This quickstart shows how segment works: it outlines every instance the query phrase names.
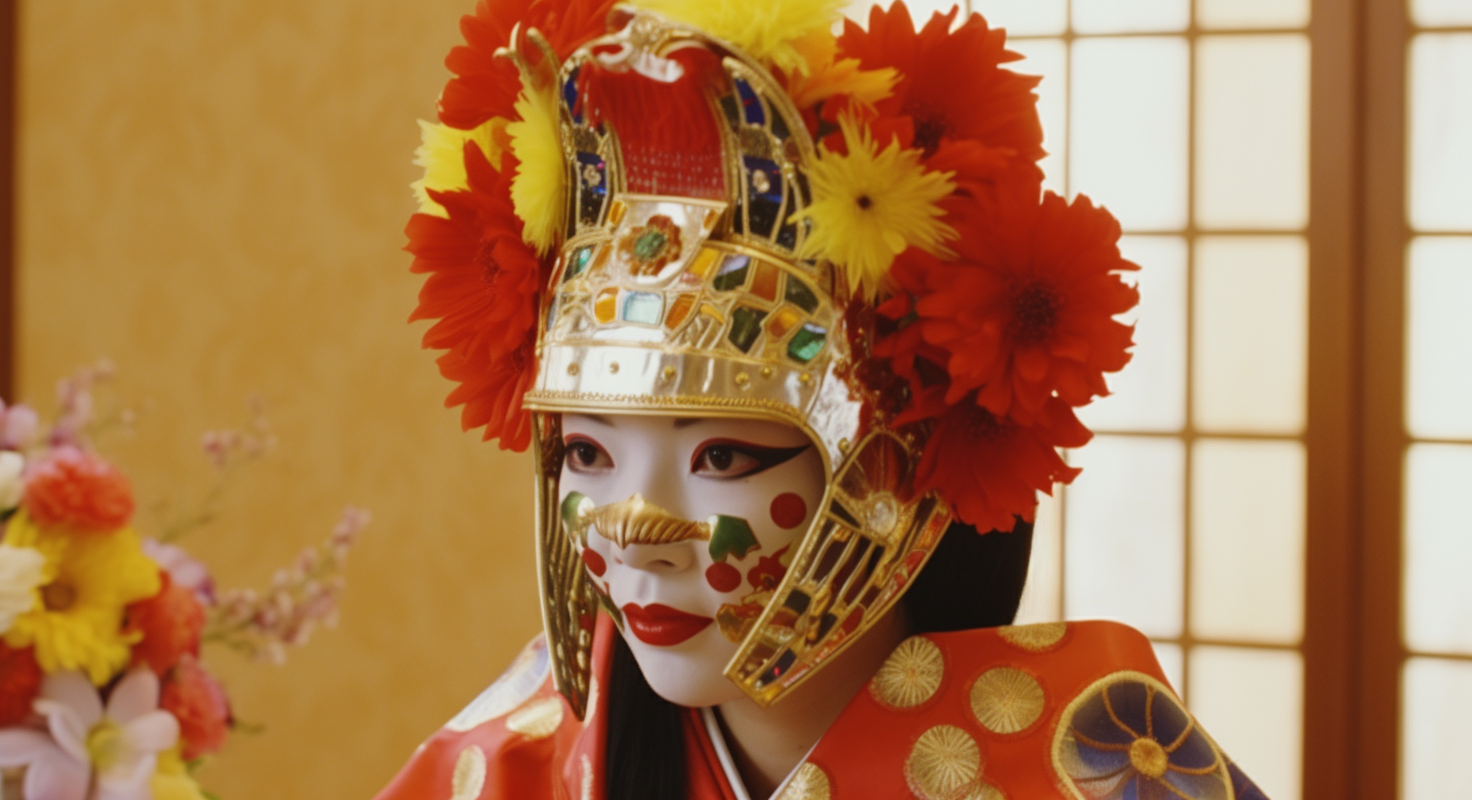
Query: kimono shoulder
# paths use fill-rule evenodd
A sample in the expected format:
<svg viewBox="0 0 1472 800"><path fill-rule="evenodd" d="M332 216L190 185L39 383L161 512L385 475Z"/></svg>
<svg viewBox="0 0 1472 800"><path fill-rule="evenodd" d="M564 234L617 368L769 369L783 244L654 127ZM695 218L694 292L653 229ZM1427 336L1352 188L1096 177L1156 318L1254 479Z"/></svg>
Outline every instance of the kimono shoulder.
<svg viewBox="0 0 1472 800"><path fill-rule="evenodd" d="M421 800L425 798L468 800L475 798L546 798L567 797L559 770L584 728L552 685L550 657L545 640L540 634L526 646L505 673L419 747L394 780L376 796L376 800Z"/></svg>
<svg viewBox="0 0 1472 800"><path fill-rule="evenodd" d="M992 628L913 636L902 643L848 706L778 795L779 800L859 800L876 797L990 800L1006 798L1065 798L1069 800L1265 800L1264 796L1223 753L1185 708L1161 671L1148 638L1127 626L1096 621Z"/></svg>

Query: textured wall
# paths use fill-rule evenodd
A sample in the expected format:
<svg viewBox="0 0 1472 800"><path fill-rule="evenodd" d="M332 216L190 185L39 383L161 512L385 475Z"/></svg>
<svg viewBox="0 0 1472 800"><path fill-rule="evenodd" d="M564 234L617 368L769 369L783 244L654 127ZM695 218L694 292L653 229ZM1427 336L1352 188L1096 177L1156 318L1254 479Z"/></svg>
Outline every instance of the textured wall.
<svg viewBox="0 0 1472 800"><path fill-rule="evenodd" d="M224 505L225 521L185 542L212 564L222 585L264 584L275 567L327 533L343 503L364 504L376 517L353 558L341 627L323 632L283 668L246 664L229 651L208 653L207 661L228 685L239 717L268 728L262 736L239 736L201 776L223 798L363 798L383 784L419 741L494 677L537 626L530 529L529 461L459 432L457 414L439 407L447 388L417 344L418 329L404 324L417 288L402 247L418 118L429 116L446 74L441 64L470 0L255 0L251 2L32 0L22 8L19 203L19 384L23 397L48 408L54 382L77 366L107 356L120 367L119 395L147 407L134 435L102 443L135 478L145 533L153 523L147 501L164 497L185 505L206 490L210 470L196 452L200 432L243 420L247 395L263 396L282 444L273 456L242 476Z"/></svg>

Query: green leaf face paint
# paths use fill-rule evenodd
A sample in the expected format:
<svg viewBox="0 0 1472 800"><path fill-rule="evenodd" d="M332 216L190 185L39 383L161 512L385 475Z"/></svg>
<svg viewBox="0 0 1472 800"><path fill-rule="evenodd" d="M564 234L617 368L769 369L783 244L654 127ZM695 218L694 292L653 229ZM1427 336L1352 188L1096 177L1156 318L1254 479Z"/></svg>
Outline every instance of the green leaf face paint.
<svg viewBox="0 0 1472 800"><path fill-rule="evenodd" d="M724 515L714 515L707 520L712 531L709 543L709 552L714 562L724 562L729 555L741 559L760 545L748 522L743 518Z"/></svg>

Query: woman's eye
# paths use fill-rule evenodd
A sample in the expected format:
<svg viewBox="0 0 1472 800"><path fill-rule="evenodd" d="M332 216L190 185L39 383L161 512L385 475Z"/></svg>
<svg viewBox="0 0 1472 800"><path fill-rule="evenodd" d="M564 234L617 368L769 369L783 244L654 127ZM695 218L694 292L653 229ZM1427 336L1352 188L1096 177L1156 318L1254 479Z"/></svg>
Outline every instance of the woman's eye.
<svg viewBox="0 0 1472 800"><path fill-rule="evenodd" d="M565 444L565 462L568 468L576 472L586 472L601 471L612 467L613 463L611 457L596 443L586 438L571 438Z"/></svg>
<svg viewBox="0 0 1472 800"><path fill-rule="evenodd" d="M715 442L706 444L698 449L692 461L692 474L703 477L721 479L734 479L754 475L785 462L806 450L807 445L790 448L776 448L744 443Z"/></svg>
<svg viewBox="0 0 1472 800"><path fill-rule="evenodd" d="M755 457L730 446L718 445L704 448L697 457L693 472L698 475L713 477L740 477L753 473L761 464Z"/></svg>

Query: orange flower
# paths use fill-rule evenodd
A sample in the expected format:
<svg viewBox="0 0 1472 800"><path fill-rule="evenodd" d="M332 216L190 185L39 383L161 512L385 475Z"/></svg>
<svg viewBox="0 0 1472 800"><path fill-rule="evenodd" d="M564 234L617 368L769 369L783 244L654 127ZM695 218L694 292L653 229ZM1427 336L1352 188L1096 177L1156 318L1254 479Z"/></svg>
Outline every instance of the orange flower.
<svg viewBox="0 0 1472 800"><path fill-rule="evenodd" d="M544 35L560 57L565 58L582 43L606 32L606 19L614 0L480 0L474 14L462 16L460 25L466 44L453 48L446 59L446 67L456 76L447 83L439 101L439 121L456 128L470 130L494 117L515 118L512 110L521 86L517 69L509 60L494 57L496 50L511 44L511 32L518 23L525 29L534 28Z"/></svg>
<svg viewBox="0 0 1472 800"><path fill-rule="evenodd" d="M946 366L950 379L946 400L949 404L976 390L979 404L994 414L1027 426L1037 422L1054 396L1075 408L1109 392L1103 374L1121 369L1130 359L1133 328L1113 319L1138 303L1138 291L1122 282L1120 272L1139 268L1121 257L1117 245L1120 225L1108 212L1081 196L1071 204L1050 192L1039 205L1030 191L1013 191L983 213L974 208L957 227L964 232L958 244L960 261L930 265L925 277L926 289L915 305L924 341L947 352Z"/></svg>
<svg viewBox="0 0 1472 800"><path fill-rule="evenodd" d="M32 715L32 701L38 695L43 678L43 672L35 660L32 648L10 648L0 641L0 728L22 724Z"/></svg>
<svg viewBox="0 0 1472 800"><path fill-rule="evenodd" d="M221 749L225 743L232 719L228 699L223 689L199 664L193 655L185 654L162 685L160 707L175 717L179 723L183 758L188 761Z"/></svg>
<svg viewBox="0 0 1472 800"><path fill-rule="evenodd" d="M449 350L437 360L442 375L460 384L446 400L447 406L463 405L462 426L466 430L485 425L485 439L499 438L502 449L524 450L530 439L530 416L520 405L533 373L538 295L548 276L545 265L522 239L522 224L511 210L510 184L516 160L507 154L505 168L497 172L475 146L465 150L469 192L430 193L449 213L448 219L424 214L413 215L406 230L410 242L406 249L416 256L411 270L428 275L410 320L437 319L423 337L423 347Z"/></svg>
<svg viewBox="0 0 1472 800"><path fill-rule="evenodd" d="M982 531L1012 531L1016 518L1033 521L1039 491L1051 494L1054 482L1070 483L1081 470L1066 466L1054 446L1079 447L1092 438L1066 405L1054 399L1048 415L1055 423L1046 427L1025 427L993 415L968 398L947 408L937 388L918 399L915 410L906 416L922 418L938 411L938 417L916 473L917 490L935 490L951 505L956 517Z"/></svg>
<svg viewBox="0 0 1472 800"><path fill-rule="evenodd" d="M201 635L206 622L206 612L192 591L173 583L168 572L160 570L162 589L152 597L129 605L127 609L127 627L142 634L142 639L132 647L132 664L146 663L156 674L163 675L186 654L198 655Z"/></svg>
<svg viewBox="0 0 1472 800"><path fill-rule="evenodd" d="M41 527L64 525L83 531L103 533L115 531L127 523L135 509L129 481L120 471L96 455L71 446L63 445L55 448L27 475L23 505L34 521Z"/></svg>
<svg viewBox="0 0 1472 800"><path fill-rule="evenodd" d="M936 13L918 33L904 4L895 2L888 11L874 6L867 31L852 21L845 21L845 30L839 41L839 57L857 58L865 70L895 67L901 75L890 97L875 104L880 115L904 115L914 119L915 145L931 155L946 140L971 139L993 148L1002 148L1029 165L1043 157L1041 126L1033 90L1040 78L1019 75L1000 66L1021 57L1005 48L1005 32L989 28L983 17L974 13L954 31L950 31L959 9L944 15Z"/></svg>

